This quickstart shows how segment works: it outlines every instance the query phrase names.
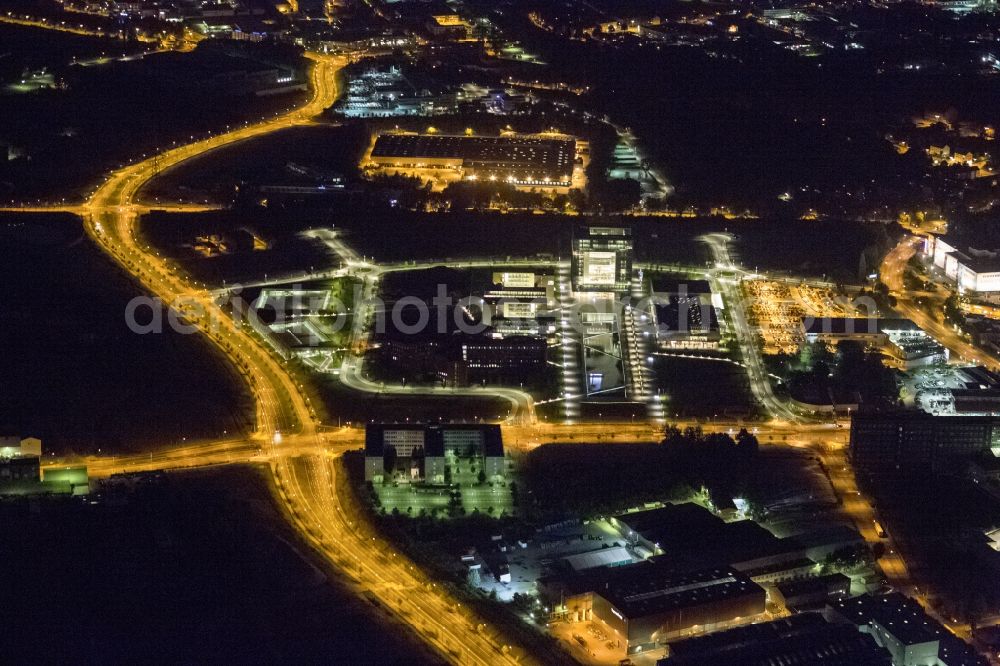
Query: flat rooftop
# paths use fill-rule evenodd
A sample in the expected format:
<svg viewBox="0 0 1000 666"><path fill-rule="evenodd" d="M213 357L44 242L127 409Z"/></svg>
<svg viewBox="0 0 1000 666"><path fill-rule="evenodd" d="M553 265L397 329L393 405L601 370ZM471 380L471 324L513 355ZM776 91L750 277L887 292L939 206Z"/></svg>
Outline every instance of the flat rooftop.
<svg viewBox="0 0 1000 666"><path fill-rule="evenodd" d="M675 642L670 644L670 657L657 662L658 666L730 666L737 664L748 666L761 666L777 664L784 666L889 666L892 662L888 652L878 647L871 636L861 633L849 625L828 624L820 615L807 613L765 623L755 624Z"/></svg>
<svg viewBox="0 0 1000 666"><path fill-rule="evenodd" d="M616 546L567 556L562 559L575 571L581 571L601 567L616 566L633 563L633 558L624 546Z"/></svg>
<svg viewBox="0 0 1000 666"><path fill-rule="evenodd" d="M898 593L893 593L888 595L876 596L868 594L835 602L831 606L846 620L858 626L876 622L893 635L904 645L911 645L938 640L949 633L943 627L925 613L917 602Z"/></svg>
<svg viewBox="0 0 1000 666"><path fill-rule="evenodd" d="M970 248L967 253L955 252L949 254L962 255L959 259L969 268L978 273L985 273L1000 272L1000 252L992 251L975 250Z"/></svg>
<svg viewBox="0 0 1000 666"><path fill-rule="evenodd" d="M702 537L709 533L714 533L723 528L724 521L703 507L694 503L671 504L658 508L623 514L616 517L619 523L650 541L656 543L670 539L683 539L695 536Z"/></svg>
<svg viewBox="0 0 1000 666"><path fill-rule="evenodd" d="M677 296L669 297L669 303L654 305L656 323L661 332L694 333L702 333L717 332L719 328L718 317L714 307L700 302L696 304L686 303L682 306ZM695 294L688 299L698 298Z"/></svg>
<svg viewBox="0 0 1000 666"><path fill-rule="evenodd" d="M756 594L765 595L764 590L745 575L729 567L716 567L691 571L679 571L673 567L655 564L645 566L639 565L610 569L614 573L603 587L593 590L611 603L628 618L633 619L654 615L673 610L699 606L707 603Z"/></svg>
<svg viewBox="0 0 1000 666"><path fill-rule="evenodd" d="M661 508L617 516L618 522L657 546L663 551L664 555L652 558L656 560L669 560L677 564L725 565L750 561L801 548L797 542L786 542L776 537L766 529L753 521L745 520L727 523L700 505L694 503L669 504Z"/></svg>
<svg viewBox="0 0 1000 666"><path fill-rule="evenodd" d="M387 432L407 431L419 435L421 443L417 448L422 448L427 456L443 456L448 445L458 443L464 445L476 440L484 457L503 457L502 433L499 424L447 424L441 425L368 423L366 427L365 456L376 456L383 455L385 450L385 436Z"/></svg>
<svg viewBox="0 0 1000 666"><path fill-rule="evenodd" d="M604 598L626 617L631 620L689 608L695 608L724 600L758 596L762 602L767 593L744 574L728 566L700 567L675 566L671 561L647 561L635 564L613 567L600 567L542 578L539 583L551 591L565 597L590 593L597 594Z"/></svg>
<svg viewBox="0 0 1000 666"><path fill-rule="evenodd" d="M838 586L846 586L849 591L851 582L849 577L841 573L833 573L826 575L796 580L782 581L776 583L776 587L786 598L827 591Z"/></svg>

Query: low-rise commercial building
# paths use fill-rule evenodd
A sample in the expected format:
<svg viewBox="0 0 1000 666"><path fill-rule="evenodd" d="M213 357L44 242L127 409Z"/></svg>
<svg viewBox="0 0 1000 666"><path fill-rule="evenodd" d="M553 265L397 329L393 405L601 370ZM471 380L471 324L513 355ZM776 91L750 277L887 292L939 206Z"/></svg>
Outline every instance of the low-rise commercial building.
<svg viewBox="0 0 1000 666"><path fill-rule="evenodd" d="M4 436L0 436L0 459L6 459L29 456L40 457L42 454L42 449L41 440L33 437Z"/></svg>
<svg viewBox="0 0 1000 666"><path fill-rule="evenodd" d="M36 456L20 456L8 458L0 458L0 491L9 483L19 484L23 482L36 483L41 480L40 467L40 459Z"/></svg>
<svg viewBox="0 0 1000 666"><path fill-rule="evenodd" d="M42 453L41 440L32 437L24 438L16 436L0 436L0 492L5 488L10 489L14 487L26 488L33 484L39 483L41 479L40 464L40 458Z"/></svg>

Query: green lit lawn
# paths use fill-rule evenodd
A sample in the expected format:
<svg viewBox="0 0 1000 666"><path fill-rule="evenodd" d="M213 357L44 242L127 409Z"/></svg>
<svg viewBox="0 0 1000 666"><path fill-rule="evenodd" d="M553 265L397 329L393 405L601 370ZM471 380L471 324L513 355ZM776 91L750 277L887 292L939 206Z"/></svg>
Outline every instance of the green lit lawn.
<svg viewBox="0 0 1000 666"><path fill-rule="evenodd" d="M392 483L375 487L382 507L389 515L395 511L408 516L433 515L444 518L449 516L451 491L446 487L423 487L402 483L394 487ZM460 505L467 516L476 512L492 516L509 515L513 513L513 501L509 485L494 484L494 488L487 485L460 488L461 498Z"/></svg>
<svg viewBox="0 0 1000 666"><path fill-rule="evenodd" d="M381 509L390 514L396 511L401 514L416 517L422 515L434 515L442 518L451 515L469 515L477 512L491 516L509 515L513 513L513 498L509 482L479 483L479 476L482 466L478 458L457 457L448 452L446 465L449 472L450 486L429 486L404 482L388 482L375 487ZM452 495L457 492L460 496L458 502L453 504Z"/></svg>

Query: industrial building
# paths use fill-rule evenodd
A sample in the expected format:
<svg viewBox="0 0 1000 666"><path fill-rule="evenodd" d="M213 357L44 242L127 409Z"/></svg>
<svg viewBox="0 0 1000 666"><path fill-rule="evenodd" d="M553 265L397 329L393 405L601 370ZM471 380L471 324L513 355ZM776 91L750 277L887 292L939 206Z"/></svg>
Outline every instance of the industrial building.
<svg viewBox="0 0 1000 666"><path fill-rule="evenodd" d="M770 622L748 625L708 635L685 639L670 644L668 657L658 661L657 666L767 666L773 665L790 666L892 666L891 655L876 644L873 638L859 632L849 624L830 624L820 614L806 613L778 619Z"/></svg>
<svg viewBox="0 0 1000 666"><path fill-rule="evenodd" d="M544 597L556 607L581 619L589 619L603 624L616 647L623 648L630 654L657 648L674 636L695 626L710 627L735 621L748 620L764 612L766 597L765 590L743 574L729 567L678 568L668 562L646 562L629 566L593 569L579 573L540 579L539 588Z"/></svg>
<svg viewBox="0 0 1000 666"><path fill-rule="evenodd" d="M853 462L862 471L873 474L903 474L909 472L943 472L962 464L962 460L989 452L1000 454L1000 418L991 416L931 415L920 410L862 410L852 415L850 438L850 449Z"/></svg>
<svg viewBox="0 0 1000 666"><path fill-rule="evenodd" d="M566 188L571 187L576 156L576 139L565 136L514 135L494 137L466 135L424 134L393 133L378 134L368 158L371 163L388 170L431 169L450 172L463 179L493 181L526 187L551 188Z"/></svg>
<svg viewBox="0 0 1000 666"><path fill-rule="evenodd" d="M625 566L636 562L627 549L622 546L615 546L566 556L561 559L571 569L578 572L601 567L612 567Z"/></svg>
<svg viewBox="0 0 1000 666"><path fill-rule="evenodd" d="M836 618L855 626L859 632L872 636L877 644L888 651L895 666L985 666L988 662L970 647L926 614L917 602L898 593L876 596L867 594L833 603L831 608Z"/></svg>
<svg viewBox="0 0 1000 666"><path fill-rule="evenodd" d="M728 565L750 576L755 582L769 583L815 575L817 562L840 549L864 545L864 540L858 533L847 527L821 529L780 539L752 520L725 522L697 503L682 503L612 517L610 521L636 551L646 555L655 555L652 559L672 562L676 565Z"/></svg>
<svg viewBox="0 0 1000 666"><path fill-rule="evenodd" d="M406 424L367 424L366 429L365 452L365 481L382 482L386 475L385 462L387 455L395 460L392 471L399 472L413 480L436 484L444 483L446 460L449 456L474 457L481 459L484 472L488 479L505 476L506 467L500 428L497 424L460 424L438 425ZM420 459L424 465L421 471L419 464Z"/></svg>
<svg viewBox="0 0 1000 666"><path fill-rule="evenodd" d="M573 290L580 292L599 292L622 293L629 291L631 285L633 246L631 229L627 227L599 226L584 226L577 229L573 239L572 264L571 268Z"/></svg>
<svg viewBox="0 0 1000 666"><path fill-rule="evenodd" d="M334 106L335 111L349 118L376 118L452 114L463 110L476 111L484 110L490 113L505 115L525 111L534 101L531 96L505 89L491 89L471 83L465 83L459 86L444 86L420 76L420 72L411 70L407 74L398 63L381 66L370 66L351 75L347 83L347 92Z"/></svg>
<svg viewBox="0 0 1000 666"><path fill-rule="evenodd" d="M427 89L418 89L404 75L400 67L395 64L384 68L371 67L353 76L347 83L347 92L334 108L346 117L386 117L416 115L432 115L454 110L454 104L448 104Z"/></svg>

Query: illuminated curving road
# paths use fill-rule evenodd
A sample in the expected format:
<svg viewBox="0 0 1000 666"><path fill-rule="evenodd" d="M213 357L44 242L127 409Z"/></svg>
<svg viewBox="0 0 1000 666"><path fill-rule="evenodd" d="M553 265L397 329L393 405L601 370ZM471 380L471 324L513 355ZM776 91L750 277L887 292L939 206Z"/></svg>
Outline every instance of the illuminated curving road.
<svg viewBox="0 0 1000 666"><path fill-rule="evenodd" d="M117 472L180 468L244 462L267 463L272 473L272 487L284 514L304 537L346 578L348 585L397 617L449 662L475 664L532 663L532 657L516 646L508 646L448 592L435 584L413 563L393 550L365 523L340 473L339 454L364 442L358 429L323 430L306 394L281 360L272 355L253 331L228 315L213 293L149 247L137 235L137 222L144 209L138 194L157 174L214 150L289 127L308 124L336 99L335 74L347 59L312 54L312 98L301 107L277 117L174 148L125 167L109 175L83 206L63 209L82 215L87 234L148 290L184 316L223 352L246 380L255 398L257 432L250 438L198 443L146 455L86 459L94 476L106 476ZM760 440L802 445L821 442L842 457L829 457L837 471L830 478L859 528L869 522L870 505L861 498L842 458L847 432L833 424L809 424L774 396L740 304L742 296L731 274L737 270L729 257L726 238L714 236L706 239L717 257L715 281L728 302L737 304L732 315L756 396L778 420L758 427ZM529 395L526 403L518 390L510 393L513 418L504 427L504 438L514 448L530 448L544 442L631 442L656 439L660 431L649 424L611 424L569 425L536 423ZM358 363L346 360L342 377L348 385L365 390L382 390L361 377ZM905 567L898 555L882 562L890 577L905 579ZM739 428L739 422L703 424L708 430ZM887 259L889 279L905 258L901 253L894 261ZM378 279L378 270L372 267L365 282L371 287ZM495 390L473 391L474 395L489 396ZM357 260L344 248L346 262ZM365 317L356 317L359 328Z"/></svg>
<svg viewBox="0 0 1000 666"><path fill-rule="evenodd" d="M330 454L344 450L336 445L337 435L319 434L317 417L302 387L279 359L271 355L249 327L230 317L203 284L198 283L138 239L136 226L142 207L138 200L140 190L159 173L211 151L289 127L310 123L336 99L335 75L346 59L311 54L313 95L305 105L289 113L171 149L110 174L78 211L89 236L145 287L201 331L226 355L246 380L255 398L257 431L251 439L208 443L135 458L91 460L95 474L269 460L275 494L287 516L306 539L349 579L351 586L373 597L449 661L475 664L530 663L532 658L519 648L504 645L487 631L484 624L401 555L394 553L342 503L346 501Z"/></svg>
<svg viewBox="0 0 1000 666"><path fill-rule="evenodd" d="M943 318L934 318L914 301L912 293L904 286L903 277L910 260L916 253L922 238L910 236L903 239L884 259L879 272L880 278L896 299L895 310L915 323L962 360L983 365L993 370L1000 370L1000 359L988 353L972 344L952 327L943 322Z"/></svg>

